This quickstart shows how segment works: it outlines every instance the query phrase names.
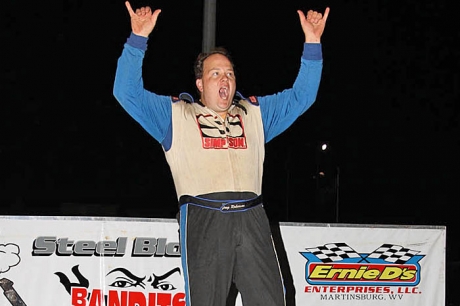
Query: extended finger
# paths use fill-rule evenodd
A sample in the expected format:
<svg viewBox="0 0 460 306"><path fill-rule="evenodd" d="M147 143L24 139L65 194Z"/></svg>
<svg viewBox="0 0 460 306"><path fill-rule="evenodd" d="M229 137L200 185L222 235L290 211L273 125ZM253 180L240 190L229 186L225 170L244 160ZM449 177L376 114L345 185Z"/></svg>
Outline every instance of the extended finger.
<svg viewBox="0 0 460 306"><path fill-rule="evenodd" d="M303 11L301 10L297 10L297 12L301 21L304 19L306 19L306 17Z"/></svg>
<svg viewBox="0 0 460 306"><path fill-rule="evenodd" d="M161 9L156 9L152 14L152 16L151 17L155 24L156 24L156 22L160 13L161 13Z"/></svg>
<svg viewBox="0 0 460 306"><path fill-rule="evenodd" d="M134 15L135 13L132 8L128 0L127 2L126 0L125 5L126 7L130 16Z"/></svg>
<svg viewBox="0 0 460 306"><path fill-rule="evenodd" d="M330 8L328 7L326 7L326 10L325 10L323 18L323 19L325 23L327 19L329 14Z"/></svg>

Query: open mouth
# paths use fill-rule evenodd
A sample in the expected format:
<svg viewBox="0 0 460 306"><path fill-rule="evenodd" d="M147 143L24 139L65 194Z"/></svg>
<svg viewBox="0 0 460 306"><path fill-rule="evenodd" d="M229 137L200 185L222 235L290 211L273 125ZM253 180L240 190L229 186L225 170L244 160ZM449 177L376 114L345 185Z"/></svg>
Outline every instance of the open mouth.
<svg viewBox="0 0 460 306"><path fill-rule="evenodd" d="M220 87L219 94L219 95L222 99L227 100L228 98L228 88L226 87L222 87L221 89Z"/></svg>

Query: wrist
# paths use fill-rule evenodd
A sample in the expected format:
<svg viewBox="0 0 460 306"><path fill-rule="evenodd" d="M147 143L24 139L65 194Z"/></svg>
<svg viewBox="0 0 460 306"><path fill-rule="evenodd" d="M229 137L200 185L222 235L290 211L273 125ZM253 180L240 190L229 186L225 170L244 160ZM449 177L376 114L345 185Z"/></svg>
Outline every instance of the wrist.
<svg viewBox="0 0 460 306"><path fill-rule="evenodd" d="M305 43L320 43L321 41L319 37L317 37L305 36Z"/></svg>

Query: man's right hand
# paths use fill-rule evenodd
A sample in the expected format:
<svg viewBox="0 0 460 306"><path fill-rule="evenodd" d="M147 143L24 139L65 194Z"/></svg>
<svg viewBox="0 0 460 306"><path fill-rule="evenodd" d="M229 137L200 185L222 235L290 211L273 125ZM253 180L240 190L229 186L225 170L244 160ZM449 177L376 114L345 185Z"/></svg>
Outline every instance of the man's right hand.
<svg viewBox="0 0 460 306"><path fill-rule="evenodd" d="M131 19L131 27L133 33L139 36L148 37L153 30L156 24L158 16L161 12L161 9L156 9L153 13L150 7L143 7L139 8L134 12L128 0L125 3Z"/></svg>

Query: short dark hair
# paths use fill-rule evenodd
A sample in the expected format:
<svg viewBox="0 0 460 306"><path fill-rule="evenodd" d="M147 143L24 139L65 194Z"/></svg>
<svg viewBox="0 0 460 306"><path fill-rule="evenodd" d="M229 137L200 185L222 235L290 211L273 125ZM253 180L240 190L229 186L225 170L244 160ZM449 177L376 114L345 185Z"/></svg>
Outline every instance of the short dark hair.
<svg viewBox="0 0 460 306"><path fill-rule="evenodd" d="M234 68L234 64L232 59L228 50L227 50L223 47L218 47L213 49L209 52L203 52L199 54L195 62L194 67L195 79L201 79L203 76L203 64L206 59L210 56L214 54L220 54L225 56L230 62L233 68Z"/></svg>

